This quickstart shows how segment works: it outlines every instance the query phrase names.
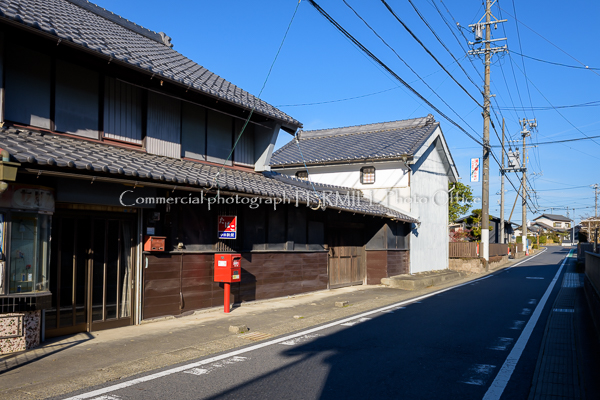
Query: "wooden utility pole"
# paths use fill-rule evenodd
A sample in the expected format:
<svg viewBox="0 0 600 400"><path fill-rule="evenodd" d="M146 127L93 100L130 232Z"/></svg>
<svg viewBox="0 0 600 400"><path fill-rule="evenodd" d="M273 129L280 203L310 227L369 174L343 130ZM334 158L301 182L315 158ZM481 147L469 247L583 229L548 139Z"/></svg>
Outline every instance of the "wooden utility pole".
<svg viewBox="0 0 600 400"><path fill-rule="evenodd" d="M490 145L489 133L490 125L490 74L491 58L493 53L499 52L507 50L507 46L499 47L492 47L492 42L503 40L507 38L497 39L491 39L491 30L493 24L496 28L498 23L504 22L507 20L499 20L492 15L491 10L491 6L496 1L486 0L486 8L484 17L479 19L478 23L469 25L475 33L475 42L469 42L470 45L475 45L483 43L484 47L471 50L467 53L470 55L479 55L483 54L485 58L484 64L485 68L484 87L483 94L484 98L483 109L484 124L483 129L482 196L481 236L482 250L482 258L489 260L489 167ZM485 39L482 38L482 30L485 30ZM485 22L481 21L485 18Z"/></svg>
<svg viewBox="0 0 600 400"><path fill-rule="evenodd" d="M596 183L597 184L592 185L592 187L595 191L595 216L597 219L598 215L598 191L600 186Z"/></svg>
<svg viewBox="0 0 600 400"><path fill-rule="evenodd" d="M503 117L502 122L502 138L501 171L501 196L500 219L500 243L505 244L504 211L504 206L505 208L504 199L504 190L505 172L504 167L505 169L505 121Z"/></svg>
<svg viewBox="0 0 600 400"><path fill-rule="evenodd" d="M526 160L527 162L526 147L526 139L530 132L528 128L532 129L537 127L537 122L534 118L533 120L522 119L520 122L522 126L523 149L522 174L522 239L526 253L528 253L527 240L527 184L526 179L527 175Z"/></svg>
<svg viewBox="0 0 600 400"><path fill-rule="evenodd" d="M527 159L526 154L526 138L529 133L526 128L526 123L523 119L522 123L524 124L522 132L523 142L523 146L522 150L523 154L522 169L522 219L522 238L523 248L527 255L528 252L527 237L527 217L526 200L527 196L526 167L526 163Z"/></svg>

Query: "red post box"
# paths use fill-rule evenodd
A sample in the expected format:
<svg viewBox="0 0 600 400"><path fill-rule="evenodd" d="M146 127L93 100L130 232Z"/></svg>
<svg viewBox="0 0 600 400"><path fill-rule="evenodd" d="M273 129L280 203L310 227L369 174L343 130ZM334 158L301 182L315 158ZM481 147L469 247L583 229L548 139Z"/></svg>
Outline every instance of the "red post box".
<svg viewBox="0 0 600 400"><path fill-rule="evenodd" d="M214 282L223 282L225 291L224 296L224 313L230 313L230 283L240 282L241 278L241 254L215 254L214 265Z"/></svg>

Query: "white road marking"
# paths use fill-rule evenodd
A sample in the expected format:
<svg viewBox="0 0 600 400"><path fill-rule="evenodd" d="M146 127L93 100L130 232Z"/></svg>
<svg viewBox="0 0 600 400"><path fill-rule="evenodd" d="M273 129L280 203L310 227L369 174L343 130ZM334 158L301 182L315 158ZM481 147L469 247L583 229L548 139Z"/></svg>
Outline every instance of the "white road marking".
<svg viewBox="0 0 600 400"><path fill-rule="evenodd" d="M183 371L183 373L191 374L196 375L205 375L216 369L222 368L227 366L233 364L248 360L248 357L244 357L234 356L235 357L228 358L207 366L204 368L192 368L188 370Z"/></svg>
<svg viewBox="0 0 600 400"><path fill-rule="evenodd" d="M499 337L496 344L492 346L488 348L492 350L504 351L511 345L514 339L512 338Z"/></svg>
<svg viewBox="0 0 600 400"><path fill-rule="evenodd" d="M291 339L280 343L280 344L290 346L296 345L321 336L322 335L316 334L308 334L300 337Z"/></svg>
<svg viewBox="0 0 600 400"><path fill-rule="evenodd" d="M105 395L107 396L103 396L97 397L91 400L119 400L123 399L119 396L115 395Z"/></svg>
<svg viewBox="0 0 600 400"><path fill-rule="evenodd" d="M508 329L517 330L523 329L522 328L525 323L525 321L518 320L514 320L516 321L513 321L513 326Z"/></svg>
<svg viewBox="0 0 600 400"><path fill-rule="evenodd" d="M522 315L526 316L531 314L532 310L528 308L523 308L523 309L520 314L521 315Z"/></svg>
<svg viewBox="0 0 600 400"><path fill-rule="evenodd" d="M372 318L363 318L365 317L355 320L340 324L340 325L345 326L353 326L366 321L370 320Z"/></svg>
<svg viewBox="0 0 600 400"><path fill-rule="evenodd" d="M535 305L537 303L537 299L530 299L528 303L530 305Z"/></svg>
<svg viewBox="0 0 600 400"><path fill-rule="evenodd" d="M349 317L340 321L333 322L280 338L275 339L263 342L224 354L159 372L130 380L71 397L63 400L70 400L91 399L97 396L139 384L145 382L168 376L180 372L205 365L234 356L247 353L285 341L311 333L320 331L337 326L341 323L352 321L364 317L376 314L383 310L394 309L402 306L411 304L418 300L425 299L469 284L470 282L466 282L450 287L446 288L411 299ZM508 269L515 267L536 257L547 250L543 251L507 268ZM493 274L477 279L471 282L478 281L489 278ZM507 269L500 271L504 273Z"/></svg>
<svg viewBox="0 0 600 400"><path fill-rule="evenodd" d="M574 313L574 309L561 309L556 308L552 310L554 311L552 312L557 312L570 313Z"/></svg>
<svg viewBox="0 0 600 400"><path fill-rule="evenodd" d="M467 372L467 377L462 383L481 386L484 385L490 375L496 367L495 365L483 364L476 364L470 368L468 374Z"/></svg>
<svg viewBox="0 0 600 400"><path fill-rule="evenodd" d="M484 396L483 400L498 400L500 399L523 352L546 303L563 269L565 264L573 250L571 250L560 266L556 274L549 285L516 343L501 368L497 375Z"/></svg>
<svg viewBox="0 0 600 400"><path fill-rule="evenodd" d="M538 280L542 280L545 278L541 277L526 277L526 279Z"/></svg>

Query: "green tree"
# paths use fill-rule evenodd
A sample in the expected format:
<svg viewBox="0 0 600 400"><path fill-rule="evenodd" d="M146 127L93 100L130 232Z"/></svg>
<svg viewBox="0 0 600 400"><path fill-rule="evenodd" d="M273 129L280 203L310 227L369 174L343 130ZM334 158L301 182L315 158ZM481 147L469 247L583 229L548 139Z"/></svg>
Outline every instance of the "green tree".
<svg viewBox="0 0 600 400"><path fill-rule="evenodd" d="M471 187L460 182L451 183L450 181L448 190L449 192L449 222L453 222L461 216L467 213L473 202L473 196Z"/></svg>
<svg viewBox="0 0 600 400"><path fill-rule="evenodd" d="M481 225L482 209L476 209L472 211L472 215L465 220L467 227L471 228L471 234L477 241L481 241ZM489 226L489 231L493 230L493 226ZM489 220L493 220L491 216L489 216Z"/></svg>

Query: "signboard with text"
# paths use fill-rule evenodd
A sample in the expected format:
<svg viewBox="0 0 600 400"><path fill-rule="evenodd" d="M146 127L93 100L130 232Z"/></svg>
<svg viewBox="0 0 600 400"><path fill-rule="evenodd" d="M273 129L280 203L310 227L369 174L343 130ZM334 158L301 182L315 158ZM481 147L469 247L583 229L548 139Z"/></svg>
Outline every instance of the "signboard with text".
<svg viewBox="0 0 600 400"><path fill-rule="evenodd" d="M479 182L480 178L480 159L478 158L472 158L471 160L470 177L470 181L473 182Z"/></svg>
<svg viewBox="0 0 600 400"><path fill-rule="evenodd" d="M218 216L218 239L236 239L237 227L237 216Z"/></svg>

